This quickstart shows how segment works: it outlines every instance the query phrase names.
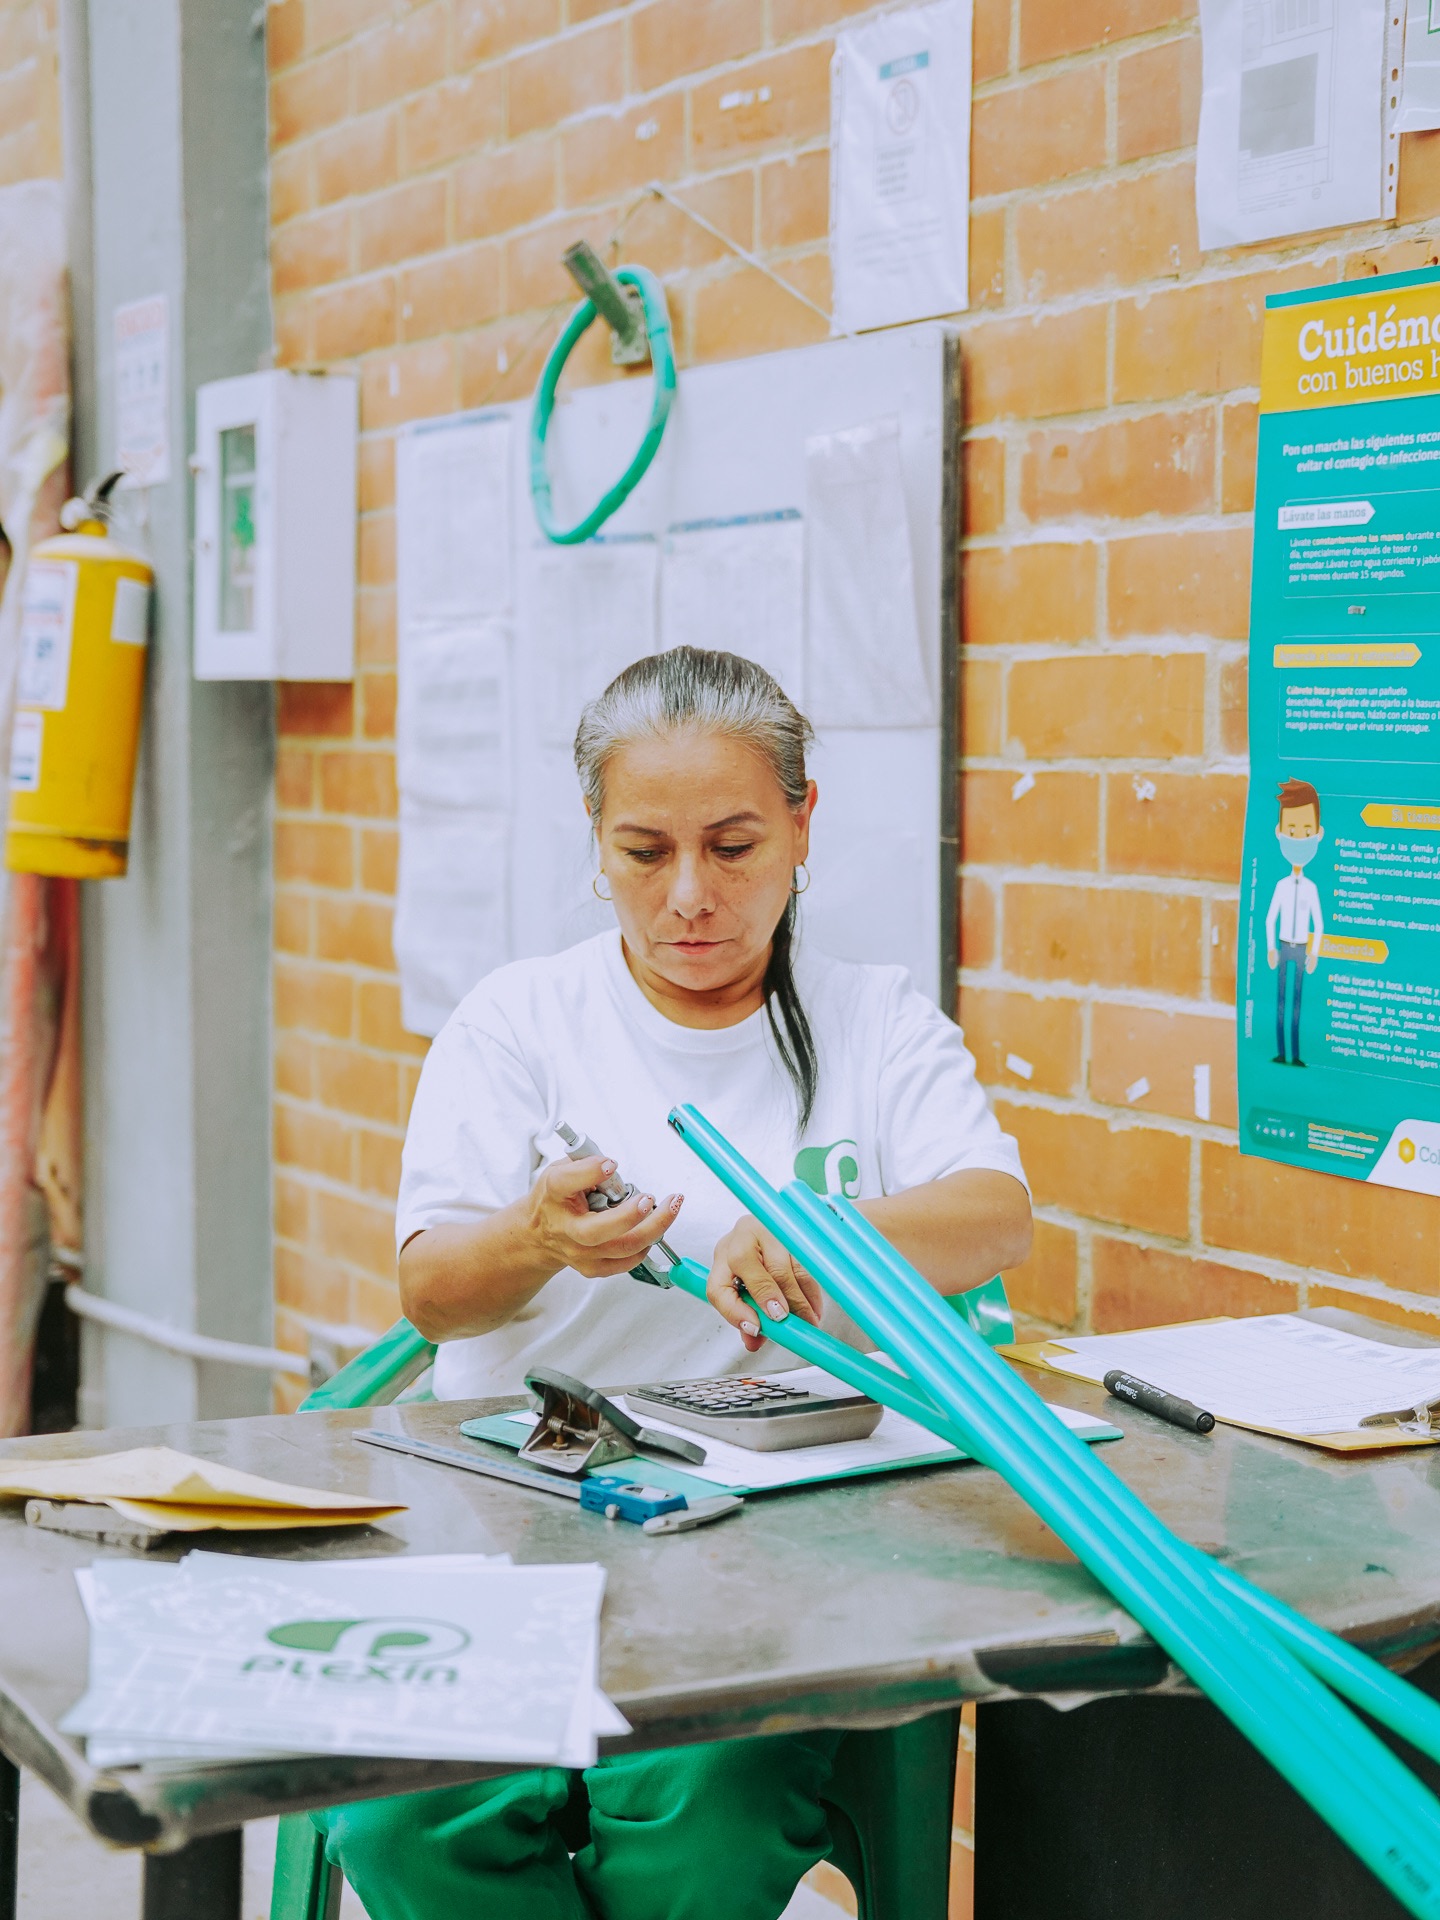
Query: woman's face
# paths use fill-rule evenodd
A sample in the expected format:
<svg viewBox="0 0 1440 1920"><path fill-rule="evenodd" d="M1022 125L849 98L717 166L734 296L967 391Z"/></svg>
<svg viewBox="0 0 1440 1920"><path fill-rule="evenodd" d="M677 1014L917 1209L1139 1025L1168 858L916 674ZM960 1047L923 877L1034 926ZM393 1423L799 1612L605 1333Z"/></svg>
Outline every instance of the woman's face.
<svg viewBox="0 0 1440 1920"><path fill-rule="evenodd" d="M661 740L636 741L616 751L606 766L603 816L597 827L600 861L631 958L675 988L702 995L717 992L764 968L774 931L786 907L796 867L805 861L816 790L812 781L802 806L792 809L771 769L757 753L732 737L685 730Z"/></svg>

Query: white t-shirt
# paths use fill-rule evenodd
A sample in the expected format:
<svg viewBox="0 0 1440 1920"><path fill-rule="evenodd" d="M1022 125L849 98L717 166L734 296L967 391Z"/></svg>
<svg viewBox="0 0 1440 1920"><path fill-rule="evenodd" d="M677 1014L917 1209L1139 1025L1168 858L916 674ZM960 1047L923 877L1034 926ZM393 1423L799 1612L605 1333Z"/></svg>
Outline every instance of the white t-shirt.
<svg viewBox="0 0 1440 1920"><path fill-rule="evenodd" d="M1024 1180L1017 1147L991 1114L958 1028L916 990L902 967L855 965L800 951L794 970L819 1055L819 1094L802 1144L795 1141L796 1102L762 1009L729 1029L701 1030L673 1024L646 999L627 968L617 930L558 954L502 966L474 987L436 1038L423 1067L405 1144L397 1213L397 1243L434 1224L476 1221L528 1193L542 1165L563 1157L557 1120L592 1138L626 1178L659 1200L676 1191L686 1199L667 1244L708 1267L716 1244L745 1210L666 1124L671 1106L693 1102L773 1185L800 1177L819 1189L864 1199L904 1190L965 1168L995 1169ZM795 1361L774 1345L747 1356L736 1333L704 1302L618 1276L591 1281L565 1268L499 1330L442 1344L435 1367L435 1392L442 1400L518 1392L531 1365L552 1364L598 1387L776 1369Z"/></svg>

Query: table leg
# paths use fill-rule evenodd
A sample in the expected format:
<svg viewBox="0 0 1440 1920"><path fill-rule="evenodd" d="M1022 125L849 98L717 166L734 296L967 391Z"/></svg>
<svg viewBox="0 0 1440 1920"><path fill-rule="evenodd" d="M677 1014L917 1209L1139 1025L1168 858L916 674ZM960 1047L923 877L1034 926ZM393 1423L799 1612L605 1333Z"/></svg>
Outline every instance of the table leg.
<svg viewBox="0 0 1440 1920"><path fill-rule="evenodd" d="M241 1920L243 1848L243 1828L195 1839L177 1852L145 1855L141 1920Z"/></svg>
<svg viewBox="0 0 1440 1920"><path fill-rule="evenodd" d="M1404 1920L1404 1909L1296 1792L1206 1698L1113 1695L1063 1713L1038 1700L981 1703L977 1716L974 1920L1118 1920L1122 1916L1194 1913L1240 1920ZM1440 1770L1407 1750L1404 1756L1433 1788Z"/></svg>
<svg viewBox="0 0 1440 1920"><path fill-rule="evenodd" d="M0 1920L15 1920L17 1892L20 1770L4 1756L0 1754Z"/></svg>

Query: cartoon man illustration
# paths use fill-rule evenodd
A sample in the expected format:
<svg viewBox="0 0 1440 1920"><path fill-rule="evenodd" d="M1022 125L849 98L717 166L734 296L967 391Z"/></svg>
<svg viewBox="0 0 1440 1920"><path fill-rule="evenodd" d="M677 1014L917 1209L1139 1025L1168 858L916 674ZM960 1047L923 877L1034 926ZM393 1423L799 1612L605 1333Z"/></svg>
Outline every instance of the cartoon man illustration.
<svg viewBox="0 0 1440 1920"><path fill-rule="evenodd" d="M1292 777L1280 786L1277 843L1291 870L1276 884L1266 919L1267 955L1271 970L1278 968L1275 1064L1305 1065L1298 1051L1304 977L1317 967L1324 930L1319 895L1315 885L1302 871L1317 852L1324 835L1320 820L1320 800L1314 785ZM1291 1004L1289 1058L1286 1053L1285 1032L1287 981L1293 973L1293 994Z"/></svg>

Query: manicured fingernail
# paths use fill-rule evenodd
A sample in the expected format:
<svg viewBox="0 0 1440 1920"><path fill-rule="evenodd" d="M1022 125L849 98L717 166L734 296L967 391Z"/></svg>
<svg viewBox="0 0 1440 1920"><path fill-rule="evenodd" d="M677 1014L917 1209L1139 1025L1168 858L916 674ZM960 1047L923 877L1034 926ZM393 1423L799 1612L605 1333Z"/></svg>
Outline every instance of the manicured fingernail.
<svg viewBox="0 0 1440 1920"><path fill-rule="evenodd" d="M683 1202L683 1195L676 1194L671 1196L667 1204L669 1208L672 1212L678 1212Z"/></svg>
<svg viewBox="0 0 1440 1920"><path fill-rule="evenodd" d="M750 1320L744 1320L740 1323L741 1331L753 1337L759 1335L759 1328L758 1323Z"/></svg>
<svg viewBox="0 0 1440 1920"><path fill-rule="evenodd" d="M765 1311L772 1320L779 1320L787 1317L787 1309L781 1301L771 1299L765 1303Z"/></svg>
<svg viewBox="0 0 1440 1920"><path fill-rule="evenodd" d="M642 1214L647 1214L652 1208L654 1204L653 1199L647 1195L642 1195L639 1200L639 1209Z"/></svg>
<svg viewBox="0 0 1440 1920"><path fill-rule="evenodd" d="M607 1178L615 1173L618 1164L612 1160L603 1160L601 1170Z"/></svg>

